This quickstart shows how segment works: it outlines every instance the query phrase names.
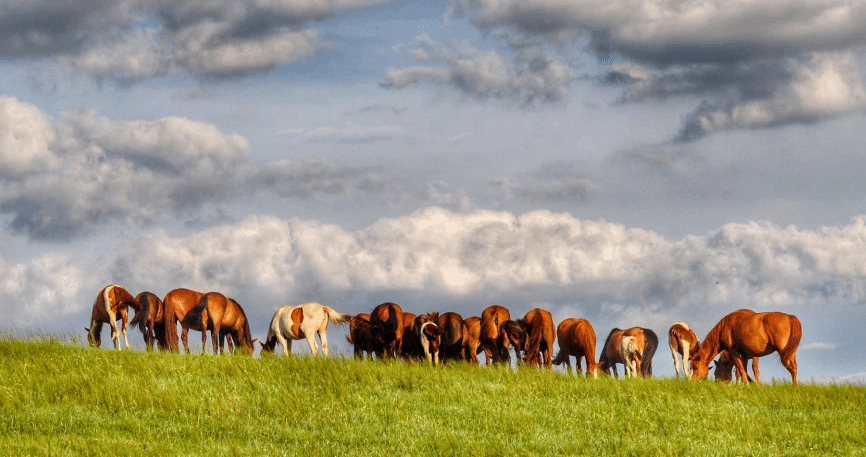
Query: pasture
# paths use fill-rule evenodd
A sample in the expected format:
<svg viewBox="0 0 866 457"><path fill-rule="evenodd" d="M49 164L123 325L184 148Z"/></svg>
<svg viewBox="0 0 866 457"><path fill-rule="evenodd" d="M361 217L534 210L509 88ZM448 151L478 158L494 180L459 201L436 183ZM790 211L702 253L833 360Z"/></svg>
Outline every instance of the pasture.
<svg viewBox="0 0 866 457"><path fill-rule="evenodd" d="M100 350L85 347L73 338L18 338L0 335L0 455L310 455L413 455L652 455L862 455L866 446L866 386L768 383L759 386L667 379L585 379L554 371L471 366L461 363L432 368L427 364L402 361L376 362L342 358L213 356Z"/></svg>

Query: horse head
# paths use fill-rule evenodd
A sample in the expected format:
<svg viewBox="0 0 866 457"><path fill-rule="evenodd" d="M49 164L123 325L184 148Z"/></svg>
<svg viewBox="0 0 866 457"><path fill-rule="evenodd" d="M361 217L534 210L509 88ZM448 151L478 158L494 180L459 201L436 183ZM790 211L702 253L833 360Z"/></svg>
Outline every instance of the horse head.
<svg viewBox="0 0 866 457"><path fill-rule="evenodd" d="M88 344L89 343L91 347L101 347L101 323L95 325L91 328L84 328L87 333Z"/></svg>
<svg viewBox="0 0 866 457"><path fill-rule="evenodd" d="M709 362L704 363L699 355L695 353L695 355L690 362L691 372L691 379L706 379L708 375L709 367Z"/></svg>

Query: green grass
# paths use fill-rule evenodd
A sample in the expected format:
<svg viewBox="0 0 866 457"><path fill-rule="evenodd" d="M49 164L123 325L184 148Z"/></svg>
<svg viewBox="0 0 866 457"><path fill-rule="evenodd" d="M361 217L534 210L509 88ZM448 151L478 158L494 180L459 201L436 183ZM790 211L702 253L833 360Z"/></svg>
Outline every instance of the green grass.
<svg viewBox="0 0 866 457"><path fill-rule="evenodd" d="M312 455L368 455L387 456L448 455L621 455L625 456L692 455L863 455L866 450L866 387L845 385L793 385L785 383L748 386L663 379L585 379L554 372L459 365L433 368L421 364L330 359L186 355L90 349L65 337L26 339L0 337L0 455Z"/></svg>

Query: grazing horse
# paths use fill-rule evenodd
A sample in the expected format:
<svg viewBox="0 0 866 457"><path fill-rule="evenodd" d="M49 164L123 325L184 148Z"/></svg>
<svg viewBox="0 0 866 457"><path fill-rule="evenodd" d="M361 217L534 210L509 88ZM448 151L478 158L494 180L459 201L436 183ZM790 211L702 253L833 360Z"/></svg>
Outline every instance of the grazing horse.
<svg viewBox="0 0 866 457"><path fill-rule="evenodd" d="M177 322L182 322L187 313L198 304L204 294L199 292L184 288L178 288L167 293L163 300L165 328L165 339L171 352L178 353L179 349L177 331ZM182 328L181 333L181 337L184 347L186 353L189 353L188 340L188 328Z"/></svg>
<svg viewBox="0 0 866 457"><path fill-rule="evenodd" d="M504 341L501 331L501 325L510 319L510 312L504 307L497 305L493 305L486 308L482 313L480 324L480 335L479 340L486 359L486 364L495 363L503 363L510 364L510 360L509 347Z"/></svg>
<svg viewBox="0 0 866 457"><path fill-rule="evenodd" d="M520 332L514 332L511 324L507 325L509 339L518 344L525 354L524 360L528 365L541 368L542 364L549 370L552 366L552 360L551 353L556 335L556 332L551 313L545 309L536 308L527 312L524 318L516 320L516 324L522 328L525 337L520 336Z"/></svg>
<svg viewBox="0 0 866 457"><path fill-rule="evenodd" d="M232 348L231 341L235 341L239 348L243 348L245 354L252 355L255 340L252 339L248 320L242 307L233 299L229 298L218 292L207 292L200 300L185 316L182 322L182 327L202 331L203 353L206 345L206 331L210 329L214 354L223 352L223 339L226 335L230 335L230 352Z"/></svg>
<svg viewBox="0 0 866 457"><path fill-rule="evenodd" d="M623 336L620 342L619 350L621 359L624 364L626 378L638 376L639 368L642 364L642 342L637 341L639 337L642 339L642 334L641 336Z"/></svg>
<svg viewBox="0 0 866 457"><path fill-rule="evenodd" d="M694 331L684 322L673 323L669 330L669 345L678 379L680 375L680 362L682 365L683 371L686 378L690 378L691 374L690 361L692 357L699 349L699 341ZM681 362L677 357L681 356Z"/></svg>
<svg viewBox="0 0 866 457"><path fill-rule="evenodd" d="M436 323L441 331L440 357L443 362L454 361L458 361L463 359L463 320L461 316L454 312L447 312L438 316Z"/></svg>
<svg viewBox="0 0 866 457"><path fill-rule="evenodd" d="M417 341L421 348L423 356L434 366L438 365L440 359L442 335L442 329L437 323L439 316L437 312L427 314L416 316L413 320L413 325L409 334L411 337L404 333L403 345L405 346L407 341L411 339Z"/></svg>
<svg viewBox="0 0 866 457"><path fill-rule="evenodd" d="M693 378L702 379L707 378L710 361L723 350L729 350L740 379L747 383L746 361L750 358L761 357L777 351L783 365L791 374L793 383L797 384L797 371L796 352L802 336L801 323L796 316L778 312L769 312L755 313L748 310L738 310L722 318L709 332L691 362ZM758 377L756 372L756 383Z"/></svg>
<svg viewBox="0 0 866 457"><path fill-rule="evenodd" d="M730 353L726 350L722 350L719 356L719 360L715 361L714 376L717 381L728 383L733 379L732 372L735 365ZM754 357L752 360L752 368L758 383L760 382L759 376L758 357ZM741 381L739 372L736 373L737 382ZM747 382L753 382L753 380L747 373Z"/></svg>
<svg viewBox="0 0 866 457"><path fill-rule="evenodd" d="M557 337L559 348L559 352L553 361L554 365L566 364L570 374L572 370L570 357L574 355L577 372L581 372L581 358L585 358L587 367L586 375L596 378L602 363L595 360L596 342L596 334L589 321L581 318L567 318L560 323L557 328Z"/></svg>
<svg viewBox="0 0 866 457"><path fill-rule="evenodd" d="M363 359L365 352L368 358L372 358L374 353L381 355L382 348L376 347L376 340L370 324L370 315L367 313L360 313L350 318L349 323L349 333L346 337L347 341L353 345L355 358Z"/></svg>
<svg viewBox="0 0 866 457"><path fill-rule="evenodd" d="M115 348L120 351L120 333L122 333L126 348L129 349L126 326L128 316L127 312L129 306L139 311L139 305L128 291L119 285L110 285L103 288L98 294L93 304L90 324L90 328L84 327L88 334L88 341L92 347L101 347L101 332L103 323L108 323L111 328L111 338ZM117 320L121 320L122 324L119 332L117 325Z"/></svg>
<svg viewBox="0 0 866 457"><path fill-rule="evenodd" d="M326 358L328 354L327 328L329 321L334 324L340 324L350 322L352 316L342 314L327 306L313 302L300 305L294 306L283 305L276 311L271 321L265 342L261 344L263 352L273 352L278 341L282 347L283 356L287 356L291 351L292 341L306 338L313 357L317 357L318 347L313 336L318 333L321 343L322 353Z"/></svg>
<svg viewBox="0 0 866 457"><path fill-rule="evenodd" d="M402 316L403 334L404 335L401 346L400 355L405 359L422 360L425 356L421 340L416 334L414 329L417 316L413 313L403 312Z"/></svg>
<svg viewBox="0 0 866 457"><path fill-rule="evenodd" d="M618 328L612 329L605 342L599 360L602 364L602 370L608 373L612 369L614 376L618 378L618 374L616 368L617 363L626 364L620 354L620 344L623 336L635 336L637 341L641 348L642 355L639 370L641 375L645 377L652 375L652 359L658 346L658 339L656 333L649 329L638 327L633 327L626 330L622 330Z"/></svg>
<svg viewBox="0 0 866 457"><path fill-rule="evenodd" d="M155 341L160 351L165 351L167 347L165 336L165 331L164 308L162 300L157 296L150 292L141 292L135 298L141 309L135 313L134 318L130 321L130 325L133 329L137 327L141 330L148 351L152 353Z"/></svg>
<svg viewBox="0 0 866 457"><path fill-rule="evenodd" d="M378 342L377 344L382 344L386 357L395 357L400 353L404 331L402 314L403 314L402 308L396 303L386 302L375 307L371 313L371 325Z"/></svg>
<svg viewBox="0 0 866 457"><path fill-rule="evenodd" d="M481 318L476 316L463 319L463 359L474 365L478 365L479 363L477 355L480 351L480 342Z"/></svg>

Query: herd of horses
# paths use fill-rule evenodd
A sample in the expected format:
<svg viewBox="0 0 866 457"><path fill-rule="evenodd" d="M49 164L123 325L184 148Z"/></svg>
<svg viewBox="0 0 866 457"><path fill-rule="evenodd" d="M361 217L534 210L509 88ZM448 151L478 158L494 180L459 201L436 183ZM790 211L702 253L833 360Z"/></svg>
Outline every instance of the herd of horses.
<svg viewBox="0 0 866 457"><path fill-rule="evenodd" d="M581 360L585 360L585 375L595 378L602 372L618 376L616 365L623 364L626 377L652 376L652 359L658 346L658 336L649 328L612 329L603 344L596 362L596 333L589 321L579 318L567 318L555 326L550 312L540 308L532 309L521 318L513 319L508 309L498 305L489 306L478 316L465 318L454 312L418 314L404 311L399 304L389 302L378 305L371 312L354 315L342 314L327 306L312 302L294 306L283 306L276 310L261 348L262 352L274 352L278 342L284 355L291 353L292 340L306 339L314 357L319 349L314 336L318 334L323 356L328 356L327 328L329 323L349 325L348 341L353 345L355 357L426 360L433 365L458 361L479 364L478 355L483 352L486 364L511 364L512 349L518 364L538 368L566 364L568 372L572 372L571 357L575 358L576 372L583 372ZM202 293L183 288L169 291L161 301L154 293L143 292L134 297L120 285L108 285L100 291L94 303L87 341L93 346L100 346L102 324L109 323L115 349L121 349L121 334L129 350L126 328L129 308L136 310L130 325L141 330L147 349L179 352L177 324L181 325L181 338L185 352L189 353L188 332L194 330L202 333L202 351L207 349L207 331L211 332L213 353L222 353L227 340L229 351L252 355L255 345L244 310L236 301L217 292ZM687 324L678 321L669 328L669 344L677 375L692 379L707 379L710 365L716 357L714 373L716 379L730 381L735 370L737 381L760 383L758 358L777 351L784 367L790 372L793 383L797 383L796 353L802 334L801 324L796 316L778 312L762 312L740 309L725 316L710 330L702 342ZM749 359L752 363L753 378L746 373ZM553 358L554 341L558 341L559 351Z"/></svg>

